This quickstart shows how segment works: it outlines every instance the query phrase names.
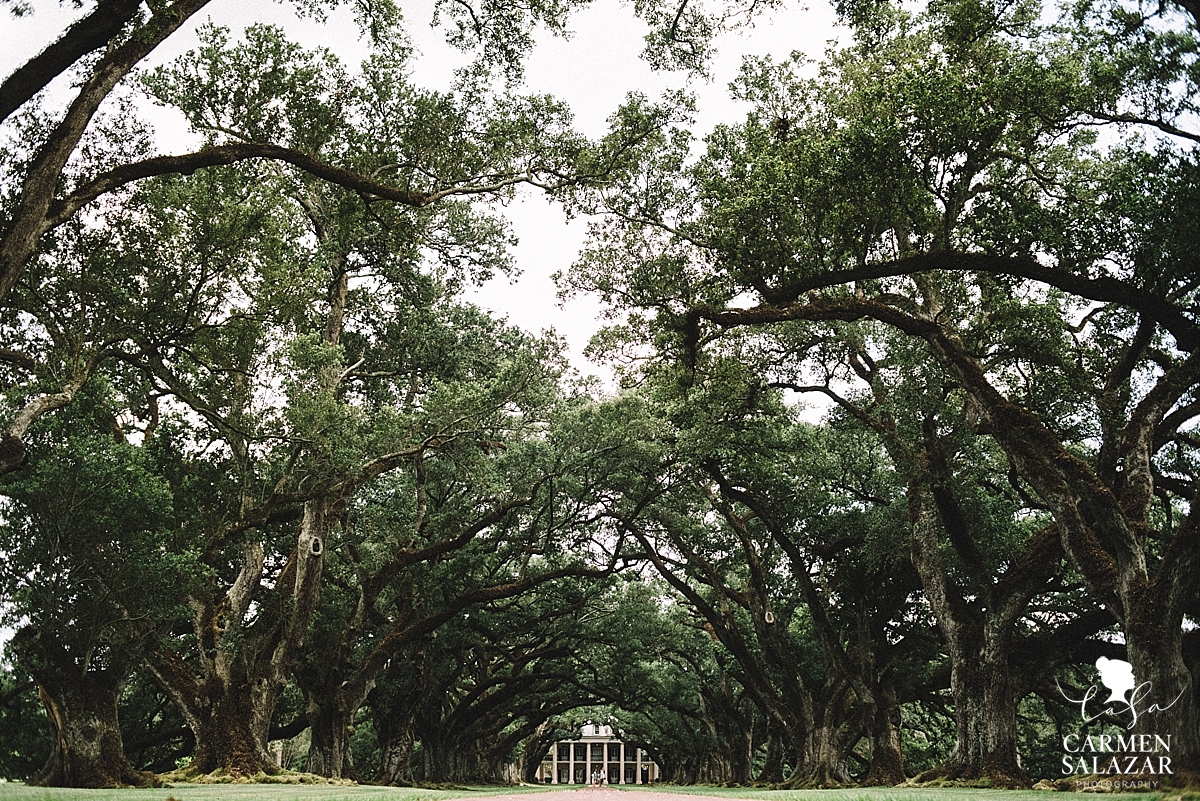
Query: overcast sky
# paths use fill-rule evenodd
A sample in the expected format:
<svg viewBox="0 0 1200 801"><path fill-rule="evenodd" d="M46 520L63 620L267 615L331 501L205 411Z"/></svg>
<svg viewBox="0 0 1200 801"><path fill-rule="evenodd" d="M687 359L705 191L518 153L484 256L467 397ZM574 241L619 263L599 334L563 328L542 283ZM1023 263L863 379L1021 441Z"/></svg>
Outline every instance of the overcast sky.
<svg viewBox="0 0 1200 801"><path fill-rule="evenodd" d="M753 29L725 35L718 42L712 82L689 81L682 73L654 73L639 57L646 26L634 18L629 4L608 0L596 0L592 6L571 18L569 40L542 34L526 65L526 87L530 92L549 93L569 103L581 132L596 137L606 130L606 120L630 91L639 90L654 99L667 89L687 88L698 98L697 136L701 136L719 122L736 122L748 109L729 99L727 88L746 54L772 54L781 59L796 49L819 61L831 39L837 36L832 11L821 1L806 9L796 5L762 16ZM572 363L583 372L607 375L606 369L586 362L581 351L599 326L597 302L577 298L560 307L551 275L572 263L584 239L585 221L567 222L559 209L530 192L507 209L520 244L514 256L520 273L514 283L500 276L469 295L470 299L532 332L551 327L568 339ZM296 18L288 4L261 0L216 0L154 52L145 66L163 63L195 46L195 27L209 19L232 29L234 36L254 21L284 26L291 38L308 47L328 47L353 68L367 52L347 11L335 13L326 24ZM22 18L0 17L0 74L6 75L49 43L85 11L50 0L33 0L34 13ZM430 28L433 0L401 1L410 35L418 53L413 65L415 82L429 88L448 89L455 69L469 58L445 44L441 32ZM146 112L160 132L164 151L181 152L190 146L179 134L180 126L156 108Z"/></svg>

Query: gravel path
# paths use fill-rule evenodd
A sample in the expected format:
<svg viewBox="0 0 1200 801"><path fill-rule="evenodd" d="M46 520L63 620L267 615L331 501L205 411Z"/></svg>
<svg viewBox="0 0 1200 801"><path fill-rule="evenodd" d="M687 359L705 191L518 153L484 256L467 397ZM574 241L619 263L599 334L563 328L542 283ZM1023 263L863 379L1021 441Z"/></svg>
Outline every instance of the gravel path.
<svg viewBox="0 0 1200 801"><path fill-rule="evenodd" d="M625 790L617 790L606 787L587 787L568 790L561 790L529 794L502 795L488 796L480 801L692 801L714 797L691 794L681 794L662 792L652 792L633 789Z"/></svg>

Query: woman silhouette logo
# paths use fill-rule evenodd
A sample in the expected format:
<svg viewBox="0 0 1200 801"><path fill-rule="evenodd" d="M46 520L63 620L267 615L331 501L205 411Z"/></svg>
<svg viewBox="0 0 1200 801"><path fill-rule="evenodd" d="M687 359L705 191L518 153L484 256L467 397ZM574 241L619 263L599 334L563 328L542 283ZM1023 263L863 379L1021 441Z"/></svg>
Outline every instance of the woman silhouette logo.
<svg viewBox="0 0 1200 801"><path fill-rule="evenodd" d="M1110 696L1104 703L1108 705L1115 701L1120 702L1126 709L1120 710L1122 714L1127 713L1131 716L1131 721L1126 728L1133 729L1140 715L1163 711L1173 706L1186 691L1186 688L1169 703L1165 705L1155 703L1144 709L1140 709L1153 688L1150 680L1139 684L1135 680L1131 664L1123 660L1100 657L1095 664L1100 673L1100 681L1110 692ZM1079 705L1081 715L1085 724L1093 721L1105 714L1111 715L1118 711L1110 706L1094 715L1089 715L1088 704L1100 694L1100 690L1093 684L1087 689L1082 698L1078 699L1070 698L1059 685L1059 691L1068 702Z"/></svg>
<svg viewBox="0 0 1200 801"><path fill-rule="evenodd" d="M1128 706L1131 702L1126 696L1128 692L1137 686L1131 664L1123 660L1111 659L1101 656L1095 663L1100 673L1100 680L1103 685L1110 690L1111 694L1105 703L1109 703L1118 700Z"/></svg>

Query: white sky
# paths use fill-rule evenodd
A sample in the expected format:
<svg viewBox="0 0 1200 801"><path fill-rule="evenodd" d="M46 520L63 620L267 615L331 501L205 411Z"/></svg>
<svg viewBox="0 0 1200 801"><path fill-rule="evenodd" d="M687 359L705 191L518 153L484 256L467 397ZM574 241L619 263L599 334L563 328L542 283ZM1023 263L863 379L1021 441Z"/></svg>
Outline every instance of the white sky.
<svg viewBox="0 0 1200 801"><path fill-rule="evenodd" d="M752 29L723 36L718 42L712 82L691 82L681 73L654 73L639 59L646 27L634 17L628 3L594 0L593 5L571 19L571 39L542 35L526 64L526 87L530 92L549 93L567 102L574 111L579 129L592 137L604 133L606 119L630 91L637 90L654 99L668 89L686 87L698 97L697 134L699 138L719 122L738 122L748 109L728 99L727 85L735 77L744 54L769 54L781 58L798 49L818 61L836 33L832 11L821 1L807 8L793 6L763 15ZM514 255L520 274L514 283L502 276L467 294L469 299L532 332L551 327L568 340L572 364L582 372L607 376L606 368L586 362L581 352L598 327L598 302L578 297L560 307L551 275L571 265L585 236L585 220L566 221L559 208L530 192L506 210L520 242ZM296 18L288 4L259 0L216 0L153 53L145 65L162 64L196 45L195 27L209 19L232 29L234 36L254 21L284 26L291 38L308 47L330 47L350 68L358 65L366 51L347 10L333 15L327 24ZM34 14L18 19L0 10L0 74L5 76L56 38L82 11L69 4L33 0ZM433 0L401 1L410 35L419 55L414 60L414 78L417 84L436 89L448 89L455 69L469 58L446 45L441 32L430 28ZM162 110L148 107L146 116L158 127L165 151L180 152L189 146L177 133L181 127Z"/></svg>

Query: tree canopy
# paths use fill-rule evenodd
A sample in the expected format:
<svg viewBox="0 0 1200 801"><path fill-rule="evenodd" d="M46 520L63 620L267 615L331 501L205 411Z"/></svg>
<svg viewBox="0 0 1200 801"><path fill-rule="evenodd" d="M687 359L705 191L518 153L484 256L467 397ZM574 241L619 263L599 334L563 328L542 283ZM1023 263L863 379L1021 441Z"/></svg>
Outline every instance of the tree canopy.
<svg viewBox="0 0 1200 801"><path fill-rule="evenodd" d="M674 781L813 786L956 781L1014 788L1096 772L1065 745L1093 733L1169 736L1168 770L1138 767L1157 782L1200 782L1200 512L1196 508L1200 370L1196 8L1187 3L938 0L914 11L885 1L838 4L848 40L821 60L748 58L731 90L749 113L695 133L687 94L630 95L599 138L579 134L564 102L522 90L522 60L543 32L561 33L581 3L437 3L450 42L475 54L446 92L416 85L400 7L384 2L353 7L372 52L359 68L290 42L283 27L201 25L194 49L150 70L138 66L206 3L97 0L59 39L0 83L0 346L0 622L13 632L0 665L0 773L46 786L152 785L161 774L259 776L287 769L394 785L532 778L545 751L587 722L612 722ZM600 297L611 320L589 349L616 374L615 391L573 373L554 332L527 333L466 301L466 289L512 269L505 202L536 190L589 221L588 247L557 276L562 292ZM651 64L703 74L717 31L753 19L763 6L638 2ZM167 156L138 112L150 101L179 111L201 145ZM1098 658L1129 661L1135 694L1089 715ZM61 75L73 84L60 108L48 87Z"/></svg>

